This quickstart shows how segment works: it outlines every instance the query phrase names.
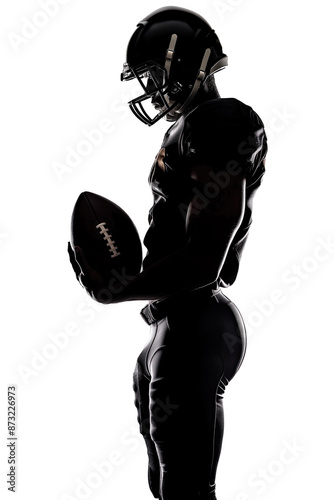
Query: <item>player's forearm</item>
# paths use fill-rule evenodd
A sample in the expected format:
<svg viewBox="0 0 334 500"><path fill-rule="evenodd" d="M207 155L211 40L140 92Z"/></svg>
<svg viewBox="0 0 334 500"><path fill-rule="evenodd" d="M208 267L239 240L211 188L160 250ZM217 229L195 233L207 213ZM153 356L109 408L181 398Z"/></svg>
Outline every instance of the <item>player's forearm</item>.
<svg viewBox="0 0 334 500"><path fill-rule="evenodd" d="M194 255L190 253L185 248L164 258L148 267L138 275L134 277L124 275L119 277L119 283L117 284L111 280L108 287L109 297L109 301L113 303L135 300L153 300L163 298L169 296L182 290L189 290L203 286L215 281L218 272L218 268L214 266L211 258L200 255Z"/></svg>

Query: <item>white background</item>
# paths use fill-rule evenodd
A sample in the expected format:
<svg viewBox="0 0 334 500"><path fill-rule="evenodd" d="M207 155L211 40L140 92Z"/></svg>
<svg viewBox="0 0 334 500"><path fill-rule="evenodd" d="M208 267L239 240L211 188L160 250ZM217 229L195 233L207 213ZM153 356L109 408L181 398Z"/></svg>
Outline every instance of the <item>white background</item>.
<svg viewBox="0 0 334 500"><path fill-rule="evenodd" d="M7 490L6 405L7 384L17 384L18 409L17 474L17 499L51 500L151 498L146 481L146 451L138 431L132 391L132 373L136 358L149 337L149 330L138 314L144 302L123 303L104 307L94 303L77 283L67 258L70 216L76 197L84 190L94 191L120 204L133 219L143 237L147 228L147 215L152 199L146 179L168 124L164 120L149 128L134 118L125 103L136 94L136 84L119 82L127 43L138 21L164 3L143 0L113 3L105 0L64 0L53 16L42 14L42 0L6 1L1 3L1 127L0 242L1 292L0 497L12 498ZM217 500L325 498L333 496L332 467L333 435L332 429L333 289L334 236L332 197L333 102L332 97L333 34L329 0L312 1L270 0L174 1L175 5L193 9L206 18L218 34L229 57L229 67L216 76L222 97L235 97L252 106L266 123L269 141L266 176L254 202L254 221L236 284L225 292L240 308L249 330L248 350L241 370L226 390L224 444L217 477ZM113 129L68 171L57 176L54 162L66 164L66 154L107 118ZM105 478L95 469L104 462ZM55 337L63 340L63 346L56 348Z"/></svg>

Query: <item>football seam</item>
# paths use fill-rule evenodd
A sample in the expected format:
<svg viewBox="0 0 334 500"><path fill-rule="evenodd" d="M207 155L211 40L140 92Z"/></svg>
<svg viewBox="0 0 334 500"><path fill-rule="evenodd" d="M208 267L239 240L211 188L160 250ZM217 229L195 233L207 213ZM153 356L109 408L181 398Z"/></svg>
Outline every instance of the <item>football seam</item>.
<svg viewBox="0 0 334 500"><path fill-rule="evenodd" d="M112 258L120 256L122 253L120 251L118 246L114 246L113 244L109 244L109 239L105 246L109 247L109 251L113 254L109 256ZM87 203L92 211L95 218L95 222L99 223L98 224L95 229L101 224L100 219L97 215L97 214L90 201L86 193L84 193L84 196ZM100 232L99 230L99 234L103 233L102 229ZM112 236L110 234L110 242ZM105 221L104 224L106 223ZM114 243L116 242L111 242Z"/></svg>

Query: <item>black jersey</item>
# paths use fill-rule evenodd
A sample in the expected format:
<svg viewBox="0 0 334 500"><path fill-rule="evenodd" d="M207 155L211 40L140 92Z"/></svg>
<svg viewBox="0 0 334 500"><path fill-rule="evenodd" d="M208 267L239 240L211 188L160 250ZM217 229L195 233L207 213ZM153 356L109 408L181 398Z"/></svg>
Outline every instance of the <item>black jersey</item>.
<svg viewBox="0 0 334 500"><path fill-rule="evenodd" d="M233 98L220 98L204 102L180 117L166 132L160 151L153 164L149 177L149 181L153 193L154 203L149 213L149 228L143 241L148 251L143 263L143 269L179 249L186 244L186 225L185 220L188 207L191 201L201 209L217 194L218 188L228 182L229 176L243 172L246 179L246 199L244 216L231 244L220 274L221 286L227 287L235 281L238 272L240 259L252 220L252 204L253 196L260 184L265 171L264 162L267 151L267 141L262 121L252 108ZM212 181L204 187L191 178L190 173L193 165L209 164Z"/></svg>

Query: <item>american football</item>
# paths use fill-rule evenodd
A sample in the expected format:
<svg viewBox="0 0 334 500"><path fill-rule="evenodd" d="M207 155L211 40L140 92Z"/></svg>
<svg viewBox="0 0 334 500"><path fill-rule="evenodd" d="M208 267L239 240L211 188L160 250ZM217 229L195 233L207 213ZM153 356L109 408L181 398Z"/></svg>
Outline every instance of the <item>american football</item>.
<svg viewBox="0 0 334 500"><path fill-rule="evenodd" d="M138 232L133 222L127 213L115 203L95 193L85 191L80 194L73 209L71 220L71 245L73 249L77 246L81 247L89 264L107 278L114 271L120 272L124 271L130 275L136 275L140 272L142 264L142 247Z"/></svg>

